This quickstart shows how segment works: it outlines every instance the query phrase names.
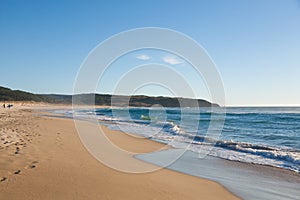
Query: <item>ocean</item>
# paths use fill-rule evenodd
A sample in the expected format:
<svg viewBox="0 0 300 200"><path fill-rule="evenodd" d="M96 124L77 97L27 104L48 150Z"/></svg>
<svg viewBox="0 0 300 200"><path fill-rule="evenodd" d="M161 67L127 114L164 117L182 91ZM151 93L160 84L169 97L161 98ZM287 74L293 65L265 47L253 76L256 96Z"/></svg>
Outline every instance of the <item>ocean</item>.
<svg viewBox="0 0 300 200"><path fill-rule="evenodd" d="M208 179L218 182L235 194L243 199L263 199L268 200L299 199L300 195L300 107L255 107L207 108L162 108L156 107L146 108L106 108L92 109L58 110L51 112L62 114L66 117L82 120L88 120L99 123L113 129L135 134L139 137L147 138L164 143L175 148L150 153L134 155L136 158L162 167L199 177ZM175 162L165 164L170 160ZM208 155L203 156L203 152Z"/></svg>
<svg viewBox="0 0 300 200"><path fill-rule="evenodd" d="M196 108L124 108L104 108L93 110L80 110L76 111L76 116L85 117L97 117L100 123L106 125L111 129L118 130L139 135L157 141L162 142L177 148L187 148L187 150L199 153L202 146L208 143L214 145L208 155L224 159L270 166L287 169L295 172L300 173L300 107L274 107L266 108L243 107L239 108L226 108L225 116L223 107L212 110L208 108L194 109ZM210 123L215 125L208 129Z"/></svg>

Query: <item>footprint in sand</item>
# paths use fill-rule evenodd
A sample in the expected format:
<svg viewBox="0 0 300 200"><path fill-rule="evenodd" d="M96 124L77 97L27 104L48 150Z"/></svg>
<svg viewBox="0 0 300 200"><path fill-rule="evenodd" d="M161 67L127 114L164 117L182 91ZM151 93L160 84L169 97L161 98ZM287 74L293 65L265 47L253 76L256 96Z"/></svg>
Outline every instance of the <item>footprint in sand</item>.
<svg viewBox="0 0 300 200"><path fill-rule="evenodd" d="M19 146L18 148L17 146L14 154L19 154L20 150Z"/></svg>
<svg viewBox="0 0 300 200"><path fill-rule="evenodd" d="M21 170L18 170L13 173L15 174L20 174L21 172Z"/></svg>
<svg viewBox="0 0 300 200"><path fill-rule="evenodd" d="M7 180L7 177L2 177L0 180L0 182L4 182L3 181Z"/></svg>
<svg viewBox="0 0 300 200"><path fill-rule="evenodd" d="M36 167L35 165L30 165L29 167L32 169Z"/></svg>
<svg viewBox="0 0 300 200"><path fill-rule="evenodd" d="M57 134L55 141L55 142L58 146L62 146L62 142L61 141L62 139L59 132L55 134Z"/></svg>
<svg viewBox="0 0 300 200"><path fill-rule="evenodd" d="M38 161L34 161L27 167L30 169L36 168L36 163L37 165Z"/></svg>

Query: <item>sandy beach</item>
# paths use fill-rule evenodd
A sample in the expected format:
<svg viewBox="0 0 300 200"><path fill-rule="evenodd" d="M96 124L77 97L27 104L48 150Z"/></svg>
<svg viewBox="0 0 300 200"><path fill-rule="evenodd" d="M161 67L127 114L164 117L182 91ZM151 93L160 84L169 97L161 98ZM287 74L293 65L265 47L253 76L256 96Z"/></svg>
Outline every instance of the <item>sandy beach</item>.
<svg viewBox="0 0 300 200"><path fill-rule="evenodd" d="M107 167L95 159L88 152L82 144L76 131L73 120L41 116L35 115L40 112L40 109L53 109L53 106L24 104L15 106L11 109L0 109L0 180L0 199L239 199L221 185L212 181L191 176L165 169L150 173L138 174L133 174L120 172ZM150 152L156 149L163 148L164 145L150 140L132 137L119 131L113 131L103 127L106 133L113 143L127 150L141 153ZM138 163L142 161L132 158ZM55 108L65 108L63 105Z"/></svg>

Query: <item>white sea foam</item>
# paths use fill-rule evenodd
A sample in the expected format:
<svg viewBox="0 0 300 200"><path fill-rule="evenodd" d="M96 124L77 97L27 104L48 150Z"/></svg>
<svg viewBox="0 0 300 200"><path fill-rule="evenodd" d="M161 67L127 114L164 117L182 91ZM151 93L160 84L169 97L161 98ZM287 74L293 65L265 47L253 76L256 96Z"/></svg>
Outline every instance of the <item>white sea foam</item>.
<svg viewBox="0 0 300 200"><path fill-rule="evenodd" d="M95 115L95 112L88 110L81 110L74 112L70 110L65 110L55 111L55 113L70 115L80 118L99 120L99 122L108 126L112 129L121 130L125 132L132 133L158 141L163 142L177 148L187 148L196 153L200 151L202 145L209 145L216 144L209 155L229 160L266 165L288 169L300 173L300 151L289 148L282 147L280 148L274 146L257 144L242 142L236 142L231 139L227 140L218 140L214 138L210 138L204 135L196 135L182 128L178 123L178 121L161 121L157 120L156 116L151 116L150 120L141 118L141 116L149 116L137 113L138 118L133 120L122 117L123 108L120 113L120 117L116 117L105 114ZM254 114L262 110L256 109L243 109L245 110L231 109L229 115L237 115L246 116ZM229 133L233 133L240 132L239 128L235 126L228 126L223 129ZM283 112L290 113L291 109L279 110L281 109L271 110L267 109L263 114ZM192 120L198 117L191 108L191 114L187 113ZM170 109L169 114L174 115L178 115L178 110L174 109ZM271 136L276 138L279 135L266 135L269 137ZM276 121L277 124L285 124L282 122ZM280 115L275 115L275 117L282 117L281 113ZM255 122L251 117L253 123ZM265 121L270 124L271 122ZM208 109L207 112L211 112Z"/></svg>

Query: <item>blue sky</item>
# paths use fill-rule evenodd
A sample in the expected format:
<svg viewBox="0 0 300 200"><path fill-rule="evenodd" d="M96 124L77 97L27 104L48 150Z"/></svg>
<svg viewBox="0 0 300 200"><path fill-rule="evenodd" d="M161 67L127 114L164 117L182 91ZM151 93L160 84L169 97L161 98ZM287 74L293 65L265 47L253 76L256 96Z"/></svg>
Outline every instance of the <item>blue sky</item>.
<svg viewBox="0 0 300 200"><path fill-rule="evenodd" d="M253 0L203 1L199 0L179 1L174 0L132 1L84 1L64 0L60 1L32 0L0 0L0 85L38 93L72 93L74 80L81 64L90 51L101 42L111 36L125 30L142 27L160 27L173 29L188 35L204 47L216 64L222 77L226 95L226 105L300 105L300 94L299 90L300 82L300 2L296 0ZM199 90L199 97L206 97L207 90L201 94L202 85ZM109 92L109 85L104 87L102 92ZM162 90L156 95L165 95ZM119 69L115 66L115 70L116 74ZM144 93L152 93L149 89Z"/></svg>

